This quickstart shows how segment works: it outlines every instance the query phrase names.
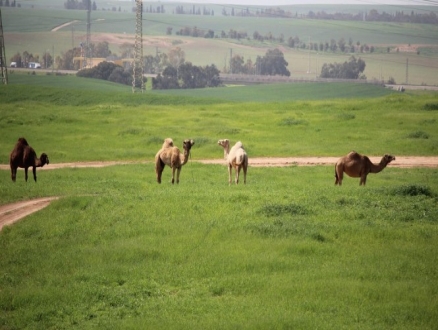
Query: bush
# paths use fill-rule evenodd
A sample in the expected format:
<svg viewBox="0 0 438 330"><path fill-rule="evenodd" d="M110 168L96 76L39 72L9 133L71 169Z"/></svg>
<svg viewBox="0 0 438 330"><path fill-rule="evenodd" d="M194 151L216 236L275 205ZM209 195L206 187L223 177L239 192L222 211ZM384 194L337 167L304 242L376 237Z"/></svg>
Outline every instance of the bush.
<svg viewBox="0 0 438 330"><path fill-rule="evenodd" d="M308 213L308 211L303 206L291 203L292 204L281 205L283 204L268 204L264 206L263 207L259 212L268 217L274 216L278 216L286 214L289 215L304 215Z"/></svg>
<svg viewBox="0 0 438 330"><path fill-rule="evenodd" d="M406 185L402 186L396 187L392 189L392 194L394 195L409 196L416 196L420 195L429 196L429 197L433 195L432 192L429 187L425 186L417 185Z"/></svg>
<svg viewBox="0 0 438 330"><path fill-rule="evenodd" d="M77 72L76 76L81 77L92 78L97 79L106 80L122 84L128 85L132 84L132 76L130 72L124 71L123 67L110 62L105 61L100 63L96 66L92 68L87 69L83 69Z"/></svg>
<svg viewBox="0 0 438 330"><path fill-rule="evenodd" d="M423 106L423 110L430 111L438 110L438 103L427 103Z"/></svg>
<svg viewBox="0 0 438 330"><path fill-rule="evenodd" d="M421 139L428 139L429 137L429 136L426 132L420 131L416 131L411 133L408 135L408 138Z"/></svg>

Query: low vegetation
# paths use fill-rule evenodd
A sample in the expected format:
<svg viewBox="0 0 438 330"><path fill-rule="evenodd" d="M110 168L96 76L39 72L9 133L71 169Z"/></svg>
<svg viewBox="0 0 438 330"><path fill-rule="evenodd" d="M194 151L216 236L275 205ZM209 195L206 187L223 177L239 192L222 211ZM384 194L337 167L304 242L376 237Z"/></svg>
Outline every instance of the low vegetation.
<svg viewBox="0 0 438 330"><path fill-rule="evenodd" d="M12 74L13 83L0 87L0 163L5 164L17 138L23 135L36 150L43 150L50 155L50 165L62 162L94 160L141 160L146 162L100 168L70 168L38 171L38 182L11 181L10 171L0 170L0 204L49 196L60 196L50 206L0 231L0 329L71 329L75 328L148 329L317 329L434 329L438 316L438 271L437 264L438 232L438 174L435 168L387 168L377 175L370 174L366 187L360 187L357 179L345 177L342 187L334 187L334 166L267 168L248 167L247 184L228 186L226 166L199 164L196 159L223 158L223 150L217 144L218 138L242 139L250 159L257 156L341 155L353 149L371 155L436 155L438 111L429 111L427 104L438 104L436 93L397 93L372 86L351 87L345 84L324 86L314 84L214 88L216 94L198 95L196 91L172 91L132 94L129 87L96 80L73 77ZM164 168L161 185L157 184L153 160L165 137L171 137L180 148L184 138L193 138L192 156L184 167L179 185L172 185L170 168ZM419 128L428 135L428 139L408 137ZM321 95L330 91L333 97L322 100ZM340 98L347 90L350 98Z"/></svg>
<svg viewBox="0 0 438 330"><path fill-rule="evenodd" d="M391 168L371 178L366 188L359 187L357 180L346 178L343 187L334 187L333 167L249 168L247 185L228 187L226 166L198 164L190 160L182 173L182 180L178 187L170 185L170 169L165 169L161 186L156 183L153 164L124 165L98 169L67 169L39 172L39 183L11 182L8 171L0 171L0 203L44 196L62 196L47 208L0 232L0 326L7 329L38 328L189 329L222 328L259 329L286 328L305 329L362 328L433 329L437 318L438 270L436 264L438 207L437 202L438 185L436 169L403 169Z"/></svg>

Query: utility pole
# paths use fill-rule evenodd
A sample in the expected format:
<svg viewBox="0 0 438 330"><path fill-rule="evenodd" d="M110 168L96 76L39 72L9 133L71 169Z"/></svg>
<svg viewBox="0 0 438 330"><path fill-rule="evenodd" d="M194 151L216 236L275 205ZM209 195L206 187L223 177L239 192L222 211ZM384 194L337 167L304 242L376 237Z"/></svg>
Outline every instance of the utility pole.
<svg viewBox="0 0 438 330"><path fill-rule="evenodd" d="M408 84L408 72L409 60L407 57L406 62L406 82L404 83Z"/></svg>
<svg viewBox="0 0 438 330"><path fill-rule="evenodd" d="M75 47L74 42L74 28L72 25L71 29L72 41L72 49Z"/></svg>
<svg viewBox="0 0 438 330"><path fill-rule="evenodd" d="M83 68L92 67L90 43L91 37L91 0L88 0L87 5L88 5L87 14L87 32L86 36L85 55L85 59L83 64Z"/></svg>
<svg viewBox="0 0 438 330"><path fill-rule="evenodd" d="M2 23L1 8L0 11L0 58L1 76L2 84L8 84L7 66L7 62L5 53L4 38Z"/></svg>
<svg viewBox="0 0 438 330"><path fill-rule="evenodd" d="M143 75L144 71L143 50L142 33L142 22L143 4L142 0L136 0L136 30L134 46L134 59L132 64L133 68L132 91L134 94L137 90L137 86L140 86L141 93L143 93L145 88L144 83Z"/></svg>
<svg viewBox="0 0 438 330"><path fill-rule="evenodd" d="M234 49L230 48L230 73L232 74L233 73L232 70L232 54L233 50Z"/></svg>
<svg viewBox="0 0 438 330"><path fill-rule="evenodd" d="M310 64L311 62L311 38L309 35L309 52L308 56L309 54L308 67L308 72L306 72L310 74L311 72Z"/></svg>

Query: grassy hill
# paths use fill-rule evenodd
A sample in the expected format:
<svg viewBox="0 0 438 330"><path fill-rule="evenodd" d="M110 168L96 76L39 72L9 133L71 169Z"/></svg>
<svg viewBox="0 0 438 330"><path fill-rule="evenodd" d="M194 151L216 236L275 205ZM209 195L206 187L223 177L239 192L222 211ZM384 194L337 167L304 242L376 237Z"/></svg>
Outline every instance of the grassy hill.
<svg viewBox="0 0 438 330"><path fill-rule="evenodd" d="M306 83L272 84L252 85L246 86L232 85L228 87L199 89L173 90L151 90L150 81L147 85L147 93L155 95L170 95L180 97L191 97L199 99L211 99L226 101L249 102L278 102L304 100L314 100L354 98L375 98L381 96L393 94L395 91L377 85L367 84L343 83ZM23 74L23 72L13 71L9 75L9 83L13 85L19 85L47 87L61 87L65 89L82 90L87 90L112 91L124 94L131 93L132 88L130 86L122 85L100 80L80 78L72 75L56 75L40 73L34 74ZM21 96L24 100L27 96Z"/></svg>
<svg viewBox="0 0 438 330"><path fill-rule="evenodd" d="M226 137L233 140L242 139L253 156L337 156L353 149L369 154L378 155L390 152L396 155L436 155L437 138L436 131L438 119L435 111L430 111L438 102L436 93L397 93L377 86L360 84L295 84L242 86L195 90L158 92L149 90L142 94L132 94L130 87L101 81L70 76L23 75L11 74L11 84L0 88L2 103L0 123L1 131L0 137L1 163L8 163L8 153L18 137L23 136L36 143L35 150L50 149L53 162L61 162L85 160L133 160L152 159L165 137L172 136L177 142L189 137L197 140L193 158L214 158L218 156L216 140Z"/></svg>

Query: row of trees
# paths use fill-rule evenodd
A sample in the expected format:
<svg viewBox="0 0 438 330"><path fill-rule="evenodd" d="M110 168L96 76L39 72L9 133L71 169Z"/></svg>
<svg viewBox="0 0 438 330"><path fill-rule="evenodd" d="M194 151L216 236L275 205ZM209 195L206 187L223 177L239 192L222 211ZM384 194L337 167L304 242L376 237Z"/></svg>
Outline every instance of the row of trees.
<svg viewBox="0 0 438 330"><path fill-rule="evenodd" d="M239 55L235 55L231 58L230 62L230 66L228 72L234 74L246 74L269 75L273 75L290 76L290 71L287 69L288 63L284 58L284 54L277 48L272 50L268 50L264 56L257 56L256 61L252 62L249 58L245 63L245 58Z"/></svg>
<svg viewBox="0 0 438 330"><path fill-rule="evenodd" d="M293 38L291 36L287 41L288 46L291 48L297 48L315 50L313 51L327 52L329 51L334 53L339 51L345 53L354 53L358 52L363 53L373 53L375 50L374 46L370 46L366 44L361 44L358 40L355 44L352 39L353 38L349 38L348 43L342 36L337 42L334 38L329 41L321 42L313 42L306 43L297 36Z"/></svg>
<svg viewBox="0 0 438 330"><path fill-rule="evenodd" d="M100 63L96 66L92 68L84 69L78 71L76 75L79 77L91 78L105 80L117 83L128 85L132 85L132 70L126 69L121 66L115 64L110 62L105 62ZM147 78L144 78L144 82L146 82Z"/></svg>
<svg viewBox="0 0 438 330"><path fill-rule="evenodd" d="M369 21L392 22L416 23L427 24L438 24L438 17L435 12L421 13L416 13L412 10L410 13L406 13L403 11L397 11L394 13L379 12L375 9L371 9L368 13L362 12L354 14L344 13L336 13L330 14L323 11L317 12L309 11L307 18L314 19L333 20L356 21Z"/></svg>
<svg viewBox="0 0 438 330"><path fill-rule="evenodd" d="M342 63L323 64L321 71L320 77L323 78L353 79L366 79L366 77L362 74L366 66L365 62L361 58L357 59L352 55L349 60Z"/></svg>
<svg viewBox="0 0 438 330"><path fill-rule="evenodd" d="M79 70L79 62L74 62L74 58L83 57L84 53L84 49L80 47L76 47L74 48L62 53L61 56L58 56L54 59L48 50L41 55L31 53L27 50L22 53L18 52L11 57L9 61L17 63L17 67L24 68L28 67L30 62L39 62L43 68L50 68L54 64L57 69L72 70ZM97 44L90 44L91 57L107 58L114 55L117 59L117 56L113 54L109 48L109 43L105 41ZM119 48L123 51L123 57L132 57L132 45L123 45Z"/></svg>
<svg viewBox="0 0 438 330"><path fill-rule="evenodd" d="M194 88L217 87L222 84L219 75L219 70L213 65L203 67L195 66L191 62L186 62L177 67L171 65L167 66L161 74L158 74L156 78L152 78L152 89L190 89Z"/></svg>
<svg viewBox="0 0 438 330"><path fill-rule="evenodd" d="M64 4L65 9L84 10L88 10L90 4L93 11L97 10L97 6L95 1L94 0L91 6L91 0L80 0L82 1L76 0L67 0Z"/></svg>
<svg viewBox="0 0 438 330"><path fill-rule="evenodd" d="M203 5L202 10L199 6L197 9L195 5L192 5L192 8L187 10L181 5L178 5L173 13L175 14L202 15L214 16L214 10L209 9L204 6Z"/></svg>
<svg viewBox="0 0 438 330"><path fill-rule="evenodd" d="M413 11L406 13L403 11L397 11L393 13L380 12L376 9L372 9L368 12L347 13L343 12L328 13L325 11L317 11L319 12L310 11L305 15L300 15L296 12L287 11L279 7L273 8L255 9L244 8L239 10L232 8L228 10L225 7L222 11L222 15L227 16L253 17L294 18L299 18L297 17L312 19L331 20L354 21L369 21L392 22L418 23L425 24L438 24L438 15L433 11L425 13L416 13Z"/></svg>
<svg viewBox="0 0 438 330"><path fill-rule="evenodd" d="M365 53L373 53L375 50L374 46L370 46L366 44L361 44L358 40L355 44L350 37L347 42L342 36L339 40L331 39L330 41L320 42L307 42L301 39L297 36L293 37L289 37L286 42L288 47L299 49L308 49L323 52L341 52L358 53L356 52ZM185 36L211 38L215 38L217 37L212 29L207 30L187 26L176 31L176 35ZM278 37L276 37L270 32L264 35L260 34L257 30L252 35L253 39L262 42L266 41L273 42L285 43L285 38L283 34ZM220 38L227 38L240 40L241 39L249 39L247 32L231 29L227 32L221 30ZM172 35L173 29L172 27L167 27L166 34L168 35Z"/></svg>
<svg viewBox="0 0 438 330"><path fill-rule="evenodd" d="M16 3L16 0L10 0L12 1L7 0L3 1L4 0L0 0L0 6L11 7L21 7L21 5Z"/></svg>
<svg viewBox="0 0 438 330"><path fill-rule="evenodd" d="M17 67L20 68L26 68L28 67L30 62L37 62L41 64L44 68L48 68L52 66L53 62L53 58L51 54L49 52L45 52L41 57L37 54L29 53L28 51L24 51L22 54L18 52L11 57L10 60L11 62L15 62Z"/></svg>
<svg viewBox="0 0 438 330"><path fill-rule="evenodd" d="M273 49L266 52L265 57L258 56L255 63L250 60L245 61L243 57L239 55L234 55L231 59L229 73L238 74L249 74L290 76L290 71L287 69L288 63L284 58L283 53L278 49ZM366 64L361 58L357 59L352 55L347 62L341 63L323 64L320 77L325 78L352 79L367 79L363 74Z"/></svg>

